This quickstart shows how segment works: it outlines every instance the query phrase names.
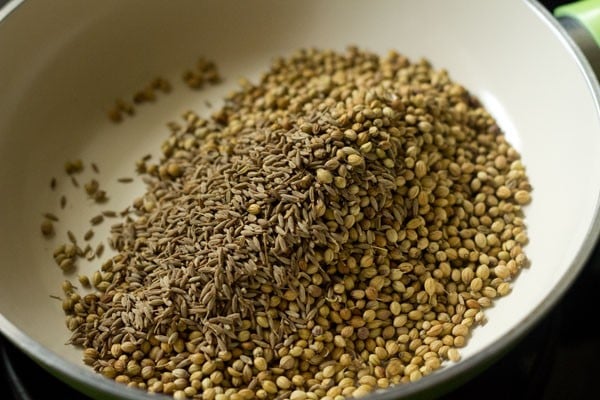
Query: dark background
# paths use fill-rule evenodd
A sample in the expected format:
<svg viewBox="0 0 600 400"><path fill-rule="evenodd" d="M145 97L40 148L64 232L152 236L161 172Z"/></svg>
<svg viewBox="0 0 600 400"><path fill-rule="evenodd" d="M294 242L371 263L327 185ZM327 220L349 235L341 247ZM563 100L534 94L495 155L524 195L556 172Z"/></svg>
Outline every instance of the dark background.
<svg viewBox="0 0 600 400"><path fill-rule="evenodd" d="M600 287L600 245L595 250L579 277L557 306L502 358L474 378L443 397L442 400L499 399L536 399L551 400L596 398L598 364L600 360L600 336L591 325L597 313L598 296L597 292ZM47 398L50 392L54 397L77 400L86 398L67 387L47 374L8 343L0 335L0 399L16 399L29 400ZM545 0L540 2L550 10L566 2L558 0ZM0 8L7 1L0 0Z"/></svg>

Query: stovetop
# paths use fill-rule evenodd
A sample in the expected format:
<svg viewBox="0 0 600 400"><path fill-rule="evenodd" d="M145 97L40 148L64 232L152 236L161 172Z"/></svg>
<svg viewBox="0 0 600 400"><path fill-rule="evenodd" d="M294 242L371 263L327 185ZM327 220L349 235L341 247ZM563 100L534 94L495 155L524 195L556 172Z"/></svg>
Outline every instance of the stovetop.
<svg viewBox="0 0 600 400"><path fill-rule="evenodd" d="M600 286L600 245L598 245L577 280L555 308L520 341L498 361L469 381L443 397L442 400L459 399L463 400L484 398L488 400L513 399L536 399L551 400L595 398L597 365L600 358L600 336L594 330L584 328L596 313L597 300L595 294ZM88 399L84 395L75 391L49 374L8 342L0 334L0 399L34 400L46 398L50 392L57 398L76 400ZM565 1L548 0L541 3L552 9ZM1 7L6 0L0 0Z"/></svg>

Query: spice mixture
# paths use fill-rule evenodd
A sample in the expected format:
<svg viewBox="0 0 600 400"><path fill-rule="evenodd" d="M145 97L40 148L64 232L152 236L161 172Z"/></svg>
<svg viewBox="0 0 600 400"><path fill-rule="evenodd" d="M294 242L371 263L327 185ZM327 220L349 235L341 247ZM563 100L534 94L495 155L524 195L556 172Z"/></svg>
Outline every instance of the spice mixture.
<svg viewBox="0 0 600 400"><path fill-rule="evenodd" d="M162 158L155 164L137 163L147 185L147 192L133 203L132 212L112 227L111 246L117 251L91 278L79 277L81 285L95 288L88 294L77 292L72 284L65 284L63 306L72 335L70 342L84 348L84 361L103 375L130 386L173 395L177 399L339 399L364 395L380 388L416 381L440 368L445 361L457 361L473 327L484 320L484 309L510 291L510 281L527 262L523 247L528 240L521 206L529 203L531 189L517 150L512 148L489 113L464 87L452 81L445 70L435 70L425 59L414 63L394 51L384 57L351 47L345 52L306 49L275 61L256 85L246 81L209 119L188 112L162 145ZM73 249L66 246L64 262L69 265Z"/></svg>

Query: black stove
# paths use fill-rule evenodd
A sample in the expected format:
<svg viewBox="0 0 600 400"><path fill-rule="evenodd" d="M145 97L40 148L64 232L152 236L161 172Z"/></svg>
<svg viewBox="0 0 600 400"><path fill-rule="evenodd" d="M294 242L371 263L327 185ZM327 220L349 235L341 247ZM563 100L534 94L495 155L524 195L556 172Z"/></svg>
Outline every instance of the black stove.
<svg viewBox="0 0 600 400"><path fill-rule="evenodd" d="M503 399L537 399L552 400L597 398L596 391L598 364L600 360L600 335L592 328L584 329L583 325L592 320L597 311L595 294L600 286L600 245L598 245L588 261L587 265L571 288L559 302L557 306L520 341L498 361L469 381L446 395L441 399L482 399L490 400ZM0 399L33 400L47 398L50 392L54 398L77 400L88 399L48 373L0 336ZM541 1L550 10L565 1ZM0 0L1 7L6 0Z"/></svg>

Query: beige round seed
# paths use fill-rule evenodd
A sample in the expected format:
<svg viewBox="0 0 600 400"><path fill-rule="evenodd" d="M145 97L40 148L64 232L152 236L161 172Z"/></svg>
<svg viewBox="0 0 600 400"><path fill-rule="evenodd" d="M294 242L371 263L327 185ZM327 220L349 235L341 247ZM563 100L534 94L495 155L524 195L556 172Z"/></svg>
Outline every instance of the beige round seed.
<svg viewBox="0 0 600 400"><path fill-rule="evenodd" d="M333 180L334 186L339 189L343 189L346 187L347 183L347 182L345 178L340 176L337 176L333 178Z"/></svg>
<svg viewBox="0 0 600 400"><path fill-rule="evenodd" d="M122 351L129 354L132 353L136 350L137 350L137 346L132 342L126 341L121 343L121 347L120 345Z"/></svg>
<svg viewBox="0 0 600 400"><path fill-rule="evenodd" d="M263 390L270 394L276 394L278 390L277 386L273 381L269 380L266 380L262 382L261 386Z"/></svg>
<svg viewBox="0 0 600 400"><path fill-rule="evenodd" d="M393 229L387 229L385 233L387 241L390 243L396 243L398 240L399 236L397 231Z"/></svg>
<svg viewBox="0 0 600 400"><path fill-rule="evenodd" d="M336 367L333 365L329 365L322 370L323 377L326 378L332 378L336 373Z"/></svg>
<svg viewBox="0 0 600 400"><path fill-rule="evenodd" d="M360 149L360 152L364 154L366 153L370 153L373 149L374 147L372 142L368 142L363 144L362 144L359 149Z"/></svg>
<svg viewBox="0 0 600 400"><path fill-rule="evenodd" d="M418 369L416 370L411 372L409 376L410 383L411 382L415 382L419 380L423 377L422 373Z"/></svg>
<svg viewBox="0 0 600 400"><path fill-rule="evenodd" d="M391 169L395 167L395 161L390 158L385 158L383 161L384 166Z"/></svg>
<svg viewBox="0 0 600 400"><path fill-rule="evenodd" d="M261 211L261 209L260 205L253 203L255 204L250 204L247 209L248 212L253 215L258 215Z"/></svg>
<svg viewBox="0 0 600 400"><path fill-rule="evenodd" d="M514 197L516 201L518 204L525 205L531 202L531 198L530 193L524 190L519 190L515 193Z"/></svg>
<svg viewBox="0 0 600 400"><path fill-rule="evenodd" d="M373 255L367 254L363 256L360 261L360 266L363 268L368 268L372 266L374 261Z"/></svg>
<svg viewBox="0 0 600 400"><path fill-rule="evenodd" d="M450 348L447 353L448 359L451 361L456 362L460 360L460 355L459 351L455 348Z"/></svg>
<svg viewBox="0 0 600 400"><path fill-rule="evenodd" d="M294 390L290 395L290 400L303 400L307 399L307 393L301 390Z"/></svg>
<svg viewBox="0 0 600 400"><path fill-rule="evenodd" d="M325 169L318 169L316 172L316 178L319 183L324 184L331 184L333 181L333 176L330 171L329 171Z"/></svg>
<svg viewBox="0 0 600 400"><path fill-rule="evenodd" d="M434 337L438 336L441 334L442 334L444 328L442 324L438 324L430 327L426 332L427 336Z"/></svg>
<svg viewBox="0 0 600 400"><path fill-rule="evenodd" d="M482 279L482 280L486 280L489 278L490 274L490 270L488 266L483 264L478 266L475 272L476 272L476 276Z"/></svg>
<svg viewBox="0 0 600 400"><path fill-rule="evenodd" d="M364 161L363 157L361 155L357 154L351 154L347 156L347 162L350 166L357 167L363 165Z"/></svg>
<svg viewBox="0 0 600 400"><path fill-rule="evenodd" d="M464 268L460 273L461 278L462 282L466 284L470 284L471 282L475 277L475 273L472 269L468 268Z"/></svg>
<svg viewBox="0 0 600 400"><path fill-rule="evenodd" d="M415 174L418 179L423 178L427 173L427 167L426 163L422 160L420 160L415 163Z"/></svg>
<svg viewBox="0 0 600 400"><path fill-rule="evenodd" d="M276 379L276 385L281 389L285 390L289 389L292 385L292 382L286 377L282 375L283 376L278 376Z"/></svg>
<svg viewBox="0 0 600 400"><path fill-rule="evenodd" d="M290 355L286 355L280 359L280 364L279 362L280 368L281 368L285 370L289 370L293 368L296 362L295 362L294 358Z"/></svg>
<svg viewBox="0 0 600 400"><path fill-rule="evenodd" d="M498 295L503 296L507 295L510 291L511 290L510 285L508 282L504 282L500 284L499 284L496 290Z"/></svg>
<svg viewBox="0 0 600 400"><path fill-rule="evenodd" d="M494 273L498 278L503 279L509 278L511 274L509 268L504 264L500 264L493 268Z"/></svg>
<svg viewBox="0 0 600 400"><path fill-rule="evenodd" d="M180 165L179 165L175 163L170 163L172 164L168 164L167 169L167 173L172 177L178 177L182 175L183 174L183 170Z"/></svg>
<svg viewBox="0 0 600 400"><path fill-rule="evenodd" d="M358 398L363 397L369 394L373 391L373 387L369 385L361 385L353 391L352 396Z"/></svg>
<svg viewBox="0 0 600 400"><path fill-rule="evenodd" d="M480 232L475 235L475 243L480 249L484 249L487 245L487 239L485 235L482 233Z"/></svg>
<svg viewBox="0 0 600 400"><path fill-rule="evenodd" d="M501 199L506 199L510 197L512 193L511 194L511 190L508 187L504 186L500 186L496 191L496 196Z"/></svg>
<svg viewBox="0 0 600 400"><path fill-rule="evenodd" d="M90 281L88 277L89 276L83 275L79 275L78 278L78 280L82 286L87 288L88 287L90 286Z"/></svg>
<svg viewBox="0 0 600 400"><path fill-rule="evenodd" d="M477 277L476 277L470 281L470 289L475 292L479 292L482 289L483 285L483 281L481 278Z"/></svg>
<svg viewBox="0 0 600 400"><path fill-rule="evenodd" d="M435 294L436 290L436 281L432 278L428 278L425 280L424 287L424 288L427 294L430 295L430 296Z"/></svg>
<svg viewBox="0 0 600 400"><path fill-rule="evenodd" d="M459 325L455 325L452 330L452 335L457 336L467 336L469 332L469 331L468 327L462 324L457 324Z"/></svg>
<svg viewBox="0 0 600 400"><path fill-rule="evenodd" d="M266 371L267 369L267 361L262 357L256 357L254 360L254 366L260 371Z"/></svg>

